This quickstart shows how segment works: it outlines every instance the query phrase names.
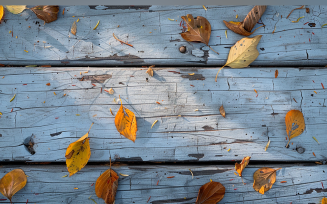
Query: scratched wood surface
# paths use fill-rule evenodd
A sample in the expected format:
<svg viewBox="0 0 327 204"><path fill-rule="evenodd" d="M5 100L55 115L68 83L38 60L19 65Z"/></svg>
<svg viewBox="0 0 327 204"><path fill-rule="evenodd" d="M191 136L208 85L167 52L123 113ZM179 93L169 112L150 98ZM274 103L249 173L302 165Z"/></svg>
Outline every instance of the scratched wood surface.
<svg viewBox="0 0 327 204"><path fill-rule="evenodd" d="M186 66L203 66L212 65L219 66L225 64L230 47L243 37L228 30L226 38L225 34L226 28L222 21L242 21L253 6L207 6L207 10L199 6L61 6L57 21L44 25L42 20L38 19L32 11L26 10L19 16L6 11L0 27L0 63L7 65L43 65L50 64L54 66L135 66L139 65ZM261 20L267 26L256 31L251 37L255 35L263 35L258 47L260 55L251 65L256 66L323 66L327 65L326 48L327 39L325 35L327 27L321 28L323 24L327 23L327 5L313 5L307 6L311 13L306 13L304 9L294 11L287 20L286 17L292 9L299 7L300 5L292 6L268 6ZM181 16L191 14L195 16L202 16L208 19L212 27L212 32L209 45L221 55L216 54L202 43L188 43L180 37L181 28L180 26ZM135 47L122 45L113 38L113 33L123 41L127 41ZM78 19L76 37L70 33L71 25ZM183 54L179 52L179 46L186 46L187 51ZM298 23L291 23L304 16ZM93 29L99 20L99 25L94 31ZM61 13L65 9L64 15Z"/></svg>
<svg viewBox="0 0 327 204"><path fill-rule="evenodd" d="M1 105L0 134L1 161L65 161L65 151L69 144L75 141L87 132L92 122L95 123L90 131L91 161L107 161L110 153L115 161L227 161L241 159L245 156L251 156L254 161L321 161L326 159L326 134L327 116L326 99L327 93L322 84L327 85L327 69L278 68L279 76L275 78L275 68L256 68L234 69L225 68L220 72L217 84L214 80L217 68L155 68L154 78L146 75L146 68L52 68L1 68L0 83L0 101ZM138 126L137 139L134 143L119 134L114 124L114 117L110 112L110 107L115 115L121 105L116 103L120 94L124 105L136 114ZM291 140L290 148L286 148L287 138L285 123L285 114L293 108L303 112L306 125L303 134ZM223 103L226 113L226 119L220 115L219 108ZM27 149L24 144L33 138L33 149ZM112 96L104 91L112 87L115 92ZM264 151L269 137L271 141L268 151ZM155 120L159 121L151 130L151 125ZM320 145L311 137L315 136ZM16 93L15 100L10 101Z"/></svg>
<svg viewBox="0 0 327 204"><path fill-rule="evenodd" d="M147 203L150 196L149 204L164 204L168 203L175 204L194 204L200 187L211 180L222 183L225 187L226 191L224 198L220 203L243 203L247 204L266 203L282 203L303 204L312 203L319 204L322 198L327 196L327 188L323 188L327 185L326 169L326 165L311 166L269 165L270 168L283 168L277 172L276 182L270 190L263 195L255 191L252 186L253 182L253 173L263 166L252 166L250 161L250 165L243 171L242 178L234 174L235 170L233 165L215 166L202 165L204 166L156 165L124 165L111 167L119 174L119 183L115 204L136 203ZM65 165L38 165L28 166L6 166L0 169L0 177L12 170L16 168L22 168L28 177L26 186L20 191L13 196L13 203L26 203L28 198L28 203L94 203L87 199L90 197L99 204L105 203L102 199L97 198L95 194L95 183L100 174L109 168L109 166L88 165L79 172L71 177L63 177L68 174ZM130 175L127 177L121 176L119 173ZM194 176L192 180L190 168ZM0 203L9 203L8 200ZM279 183L282 181L286 181L286 183ZM1 199L5 198L0 194Z"/></svg>

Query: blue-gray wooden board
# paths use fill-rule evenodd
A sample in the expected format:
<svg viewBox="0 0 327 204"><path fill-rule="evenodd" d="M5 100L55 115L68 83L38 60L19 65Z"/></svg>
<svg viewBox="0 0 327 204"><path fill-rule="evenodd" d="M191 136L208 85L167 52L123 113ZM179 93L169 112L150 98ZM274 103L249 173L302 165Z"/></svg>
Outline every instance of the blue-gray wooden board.
<svg viewBox="0 0 327 204"><path fill-rule="evenodd" d="M227 161L241 159L246 156L251 156L253 161L321 161L326 159L326 136L327 114L326 101L327 93L322 84L327 85L327 69L301 68L250 68L238 69L224 68L219 75L218 82L213 81L218 68L154 68L154 78L145 73L148 68L28 68L9 68L0 68L0 101L2 114L0 120L0 139L1 161L21 161L42 162L65 161L65 151L69 144L75 141L87 132L92 122L95 123L90 131L91 161L108 161L110 153L114 161ZM115 115L121 104L116 102L120 96L125 106L136 114L138 127L137 138L134 143L119 134L114 123L114 117L110 112L110 107ZM292 109L303 111L306 127L301 135L291 140L290 148L286 148L287 140L285 121L285 114ZM24 140L33 136L35 154L31 155L23 144ZM226 118L222 117L218 110L222 104L225 108ZM109 88L113 88L115 92L112 96L106 92ZM264 151L269 138L271 142L269 148ZM279 76L275 79L275 70L279 70ZM159 121L150 129L155 120ZM16 93L15 100L10 101ZM314 136L320 144L315 141Z"/></svg>
<svg viewBox="0 0 327 204"><path fill-rule="evenodd" d="M270 165L252 166L250 160L250 165L244 169L241 177L235 175L235 170L233 165L213 166L204 165L200 166L180 165L123 165L111 167L119 176L118 190L116 196L115 204L146 203L150 197L149 204L194 204L200 187L211 180L224 184L226 191L224 198L218 204L230 204L237 203L252 204L263 203L271 204L280 203L305 204L312 203L319 204L322 198L327 196L327 188L323 188L327 185L326 169L325 165L312 166L288 165ZM55 165L11 166L0 167L0 177L4 176L8 172L16 168L22 168L28 177L26 186L13 196L12 203L26 203L28 198L28 203L44 203L55 204L59 203L72 204L84 203L93 204L94 202L88 199L91 196L98 204L102 204L105 202L96 196L95 191L95 185L97 178L110 166L88 165L79 172L71 177L67 177L68 173L64 165ZM253 173L261 167L282 168L276 172L276 181L272 188L263 195L253 189ZM127 177L121 176L120 173L130 175ZM9 200L0 202L1 203L9 203ZM0 199L6 198L0 194ZM194 176L192 179L191 170ZM281 183L281 181L286 181L286 183Z"/></svg>
<svg viewBox="0 0 327 204"><path fill-rule="evenodd" d="M154 65L173 66L181 65L198 66L220 66L225 64L230 47L243 37L228 30L222 21L242 21L253 6L207 6L207 11L200 5L197 6L60 6L59 19L46 25L30 10L25 10L22 14L16 15L12 14L6 10L4 18L0 26L0 63L18 65L44 65L49 64L59 66L121 66ZM327 5L309 5L310 13L306 13L305 9L296 10L286 19L291 10L301 5L293 6L269 6L261 19L266 26L257 30L251 37L258 35L263 35L258 47L260 55L251 65L262 66L323 66L327 64L326 34L327 26L321 29L322 25L327 23ZM209 45L221 55L217 55L204 44L187 42L179 36L183 27L180 27L181 17L187 14L206 17L212 26L212 31ZM122 44L113 38L113 32L120 39L128 42L135 47L130 47ZM76 36L70 33L71 25L78 19ZM185 54L179 52L179 46L186 46L187 50ZM291 22L305 16L296 23ZM97 28L93 30L99 20L100 22ZM227 37L224 35L227 29ZM65 9L64 15L61 13Z"/></svg>

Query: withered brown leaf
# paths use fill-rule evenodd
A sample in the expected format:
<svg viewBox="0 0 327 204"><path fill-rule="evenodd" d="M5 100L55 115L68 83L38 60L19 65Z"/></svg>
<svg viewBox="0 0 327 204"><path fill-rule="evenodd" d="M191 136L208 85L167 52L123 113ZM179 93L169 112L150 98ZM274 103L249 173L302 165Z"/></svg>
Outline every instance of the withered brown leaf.
<svg viewBox="0 0 327 204"><path fill-rule="evenodd" d="M254 182L253 185L254 190L262 194L267 191L271 189L276 180L276 171L281 169L282 168L274 169L266 167L265 167L258 169L253 175Z"/></svg>
<svg viewBox="0 0 327 204"><path fill-rule="evenodd" d="M193 42L201 42L207 45L208 45L210 39L211 31L211 26L207 19L201 16L197 16L195 20L191 14L188 14L185 16L180 17L184 20L187 25L188 29L186 32L180 33L183 39Z"/></svg>
<svg viewBox="0 0 327 204"><path fill-rule="evenodd" d="M223 117L225 118L225 111L223 107L223 104L219 109L220 112Z"/></svg>
<svg viewBox="0 0 327 204"><path fill-rule="evenodd" d="M256 5L248 14L242 22L236 22L232 21L228 22L224 20L225 25L231 30L236 33L244 36L248 36L254 33L258 28L263 27L261 26L259 27L252 32L251 32L254 27L265 11L267 6L262 6Z"/></svg>
<svg viewBox="0 0 327 204"><path fill-rule="evenodd" d="M75 21L74 21L72 26L71 29L71 33L74 35L76 35L77 30L77 26Z"/></svg>
<svg viewBox="0 0 327 204"><path fill-rule="evenodd" d="M225 194L225 188L221 183L212 181L203 185L199 190L197 199L195 204L215 204L222 200Z"/></svg>
<svg viewBox="0 0 327 204"><path fill-rule="evenodd" d="M30 8L36 15L38 18L45 21L45 23L49 23L54 21L57 20L57 15L59 11L59 6L51 6L47 5L43 6L41 5L39 5L32 8Z"/></svg>
<svg viewBox="0 0 327 204"><path fill-rule="evenodd" d="M248 164L250 160L251 157L247 156L248 157L244 157L240 164L236 163L235 164L235 170L238 172L239 176L242 176L242 172Z"/></svg>
<svg viewBox="0 0 327 204"><path fill-rule="evenodd" d="M150 66L146 72L148 74L152 77L153 77L153 70Z"/></svg>

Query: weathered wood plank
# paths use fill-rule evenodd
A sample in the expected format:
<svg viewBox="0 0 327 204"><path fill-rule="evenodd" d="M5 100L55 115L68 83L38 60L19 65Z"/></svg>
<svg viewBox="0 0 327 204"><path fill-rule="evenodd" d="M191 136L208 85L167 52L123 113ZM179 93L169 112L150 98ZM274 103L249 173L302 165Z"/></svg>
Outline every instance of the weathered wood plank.
<svg viewBox="0 0 327 204"><path fill-rule="evenodd" d="M155 77L150 77L145 73L146 69L132 68L2 68L0 79L0 98L1 108L0 137L1 161L65 161L64 153L69 144L86 133L91 123L95 123L90 133L90 142L92 153L90 161L107 161L110 152L114 161L209 161L242 159L246 155L252 156L252 160L287 161L318 161L325 160L325 146L327 142L325 135L327 121L326 94L320 83L326 84L327 69L278 68L280 75L275 79L275 68L222 69L218 82L213 82L217 68L155 68ZM136 113L138 125L137 139L135 143L119 135L114 124L114 117L109 112L110 107L115 114L121 106L112 100L120 95L125 106ZM306 128L302 135L293 139L288 150L285 146L287 144L284 117L291 108L301 110L305 116ZM24 140L33 135L35 155L31 155L23 144ZM227 114L225 119L220 115L219 108L223 104ZM111 96L103 90L113 88L116 92ZM268 151L263 151L269 137L271 141ZM157 119L159 121L151 130L151 124ZM195 77L204 80L195 80L187 77ZM312 137L318 138L320 146ZM9 101L16 94L15 100ZM258 98L254 90L258 90Z"/></svg>
<svg viewBox="0 0 327 204"><path fill-rule="evenodd" d="M124 66L147 65L154 64L168 66L184 65L195 66L212 65L219 66L225 64L230 47L243 37L228 30L228 40L225 36L226 27L222 21L242 21L253 6L207 6L207 11L201 6L155 6L131 7L93 6L60 6L58 20L46 25L29 10L24 11L21 15L16 15L6 12L0 31L1 38L0 63L4 64L23 65L33 64L38 65L50 64L54 66L110 66L117 65ZM258 47L260 55L251 65L264 66L323 66L327 65L325 31L327 27L321 28L322 24L326 23L327 16L326 11L327 5L309 5L310 13L306 13L304 9L294 11L288 20L286 17L292 9L300 6L268 6L266 11L261 20L267 26L256 31L254 35L263 35ZM221 54L219 56L202 43L188 43L180 37L181 28L180 26L181 16L189 13L198 16L203 16L208 19L212 27L212 32L209 45ZM113 32L122 40L127 41L135 47L122 45L112 37ZM71 25L79 18L76 37L70 33ZM188 50L184 54L179 52L179 46L186 46ZM306 16L297 23L291 23L301 16ZM96 30L93 29L100 19L100 24ZM310 27L310 23L315 23L315 27ZM61 14L65 7L65 15ZM168 18L176 20L171 22ZM276 25L276 31L272 33ZM238 14L238 19L234 18Z"/></svg>
<svg viewBox="0 0 327 204"><path fill-rule="evenodd" d="M126 203L146 203L150 196L151 197L148 203L155 204L173 203L184 204L194 203L197 196L198 190L202 185L212 180L222 183L226 189L226 193L223 199L220 203L243 203L247 204L262 203L291 203L296 204L319 203L323 196L327 197L327 191L324 187L327 182L325 170L326 166L312 166L270 165L266 167L275 168L283 168L277 172L276 182L270 190L263 195L255 191L252 186L253 180L253 173L259 168L264 166L255 166L250 164L243 172L242 178L235 175L234 165L224 166L210 166L206 165L202 166L154 165L144 165L140 166L134 165L121 165L111 167L118 173L122 173L130 176L124 177L120 175L118 189L115 203L119 204ZM102 199L97 198L94 189L96 180L109 166L88 165L79 172L71 177L62 177L68 174L65 165L35 165L31 166L5 166L0 169L0 177L12 170L16 168L22 168L28 176L28 182L24 189L15 194L13 198L13 203L26 203L28 198L28 203L94 203L88 199L90 196L99 204L104 203ZM190 168L194 175L193 179L189 170ZM279 183L284 180L288 183ZM9 203L2 200L1 203ZM166 178L173 176L175 178ZM4 198L1 194L1 199Z"/></svg>

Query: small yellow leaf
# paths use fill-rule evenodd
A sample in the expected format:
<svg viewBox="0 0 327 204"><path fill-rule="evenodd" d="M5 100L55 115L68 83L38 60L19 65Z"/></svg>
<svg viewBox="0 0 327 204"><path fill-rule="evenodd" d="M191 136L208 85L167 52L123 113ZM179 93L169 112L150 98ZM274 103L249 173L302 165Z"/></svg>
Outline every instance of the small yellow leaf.
<svg viewBox="0 0 327 204"><path fill-rule="evenodd" d="M286 146L287 148L291 139L298 136L303 133L303 132L305 128L305 123L303 115L301 111L297 110L291 110L286 114L285 119L286 130L289 140Z"/></svg>
<svg viewBox="0 0 327 204"><path fill-rule="evenodd" d="M74 188L75 190L79 188Z"/></svg>
<svg viewBox="0 0 327 204"><path fill-rule="evenodd" d="M65 154L66 160L67 169L70 175L71 176L81 170L87 163L91 155L91 152L88 137L89 133L88 131L86 134L75 142L71 143L68 147ZM93 124L93 122L89 130L90 131L91 128Z"/></svg>
<svg viewBox="0 0 327 204"><path fill-rule="evenodd" d="M78 18L76 22L79 22L80 19Z"/></svg>
<svg viewBox="0 0 327 204"><path fill-rule="evenodd" d="M26 9L26 5L6 5L7 10L10 12L14 14L18 14L22 12Z"/></svg>
<svg viewBox="0 0 327 204"><path fill-rule="evenodd" d="M229 152L231 150L230 147L227 151Z"/></svg>
<svg viewBox="0 0 327 204"><path fill-rule="evenodd" d="M27 178L23 170L19 169L14 169L5 175L0 181L0 192L11 201L13 195L23 188L26 184L27 182Z"/></svg>
<svg viewBox="0 0 327 204"><path fill-rule="evenodd" d="M262 36L263 35L259 35L252 38L243 38L240 40L234 45L232 47L230 50L226 64L221 68L219 70L216 76L215 82L216 81L217 83L217 78L220 71L222 69L226 66L228 66L232 68L244 68L246 67L254 61L259 55L259 53L257 49L257 46Z"/></svg>
<svg viewBox="0 0 327 204"><path fill-rule="evenodd" d="M27 53L29 52L27 50L23 50ZM17 39L17 36L16 37Z"/></svg>

